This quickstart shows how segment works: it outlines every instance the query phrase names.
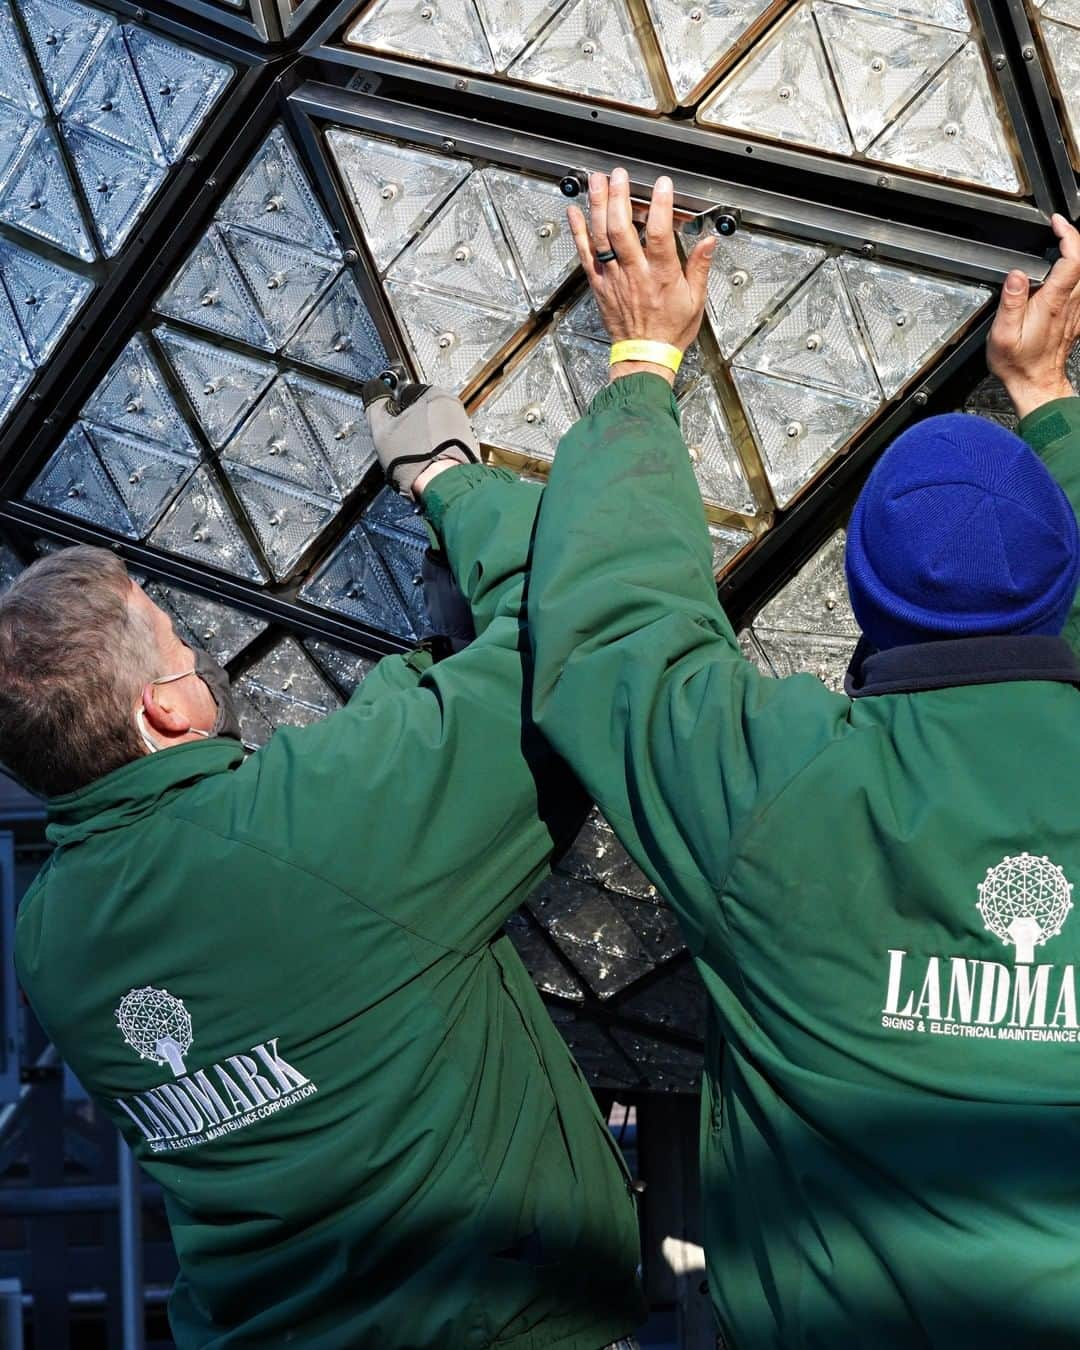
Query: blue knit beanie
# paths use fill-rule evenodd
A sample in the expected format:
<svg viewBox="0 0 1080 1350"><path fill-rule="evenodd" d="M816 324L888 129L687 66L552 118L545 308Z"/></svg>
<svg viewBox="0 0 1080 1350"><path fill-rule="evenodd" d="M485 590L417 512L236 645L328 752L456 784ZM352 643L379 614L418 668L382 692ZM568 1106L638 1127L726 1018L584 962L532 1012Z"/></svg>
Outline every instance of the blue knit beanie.
<svg viewBox="0 0 1080 1350"><path fill-rule="evenodd" d="M975 415L950 414L919 422L897 439L876 465L857 502L848 530L846 568L852 606L867 639L880 650L937 639L997 634L1060 634L1076 594L1080 565L1080 543L1076 518L1068 499L1037 456L1015 433Z"/></svg>

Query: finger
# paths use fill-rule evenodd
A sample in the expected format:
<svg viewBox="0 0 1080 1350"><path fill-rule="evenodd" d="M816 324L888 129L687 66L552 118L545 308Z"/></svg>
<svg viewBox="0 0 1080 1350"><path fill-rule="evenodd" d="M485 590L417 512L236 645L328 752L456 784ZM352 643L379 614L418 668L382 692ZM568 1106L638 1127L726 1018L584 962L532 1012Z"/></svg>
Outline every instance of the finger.
<svg viewBox="0 0 1080 1350"><path fill-rule="evenodd" d="M1030 291L1030 280L1022 271L1014 270L1007 276L1002 293L997 314L989 336L989 347L1005 350L1010 350L1017 346L1021 340Z"/></svg>
<svg viewBox="0 0 1080 1350"><path fill-rule="evenodd" d="M1080 258L1080 231L1064 216L1056 213L1052 218L1052 226L1060 244L1061 256L1075 259Z"/></svg>
<svg viewBox="0 0 1080 1350"><path fill-rule="evenodd" d="M611 249L608 234L609 189L608 180L604 174L592 173L589 179L589 195L590 209L588 230L595 253L603 253Z"/></svg>
<svg viewBox="0 0 1080 1350"><path fill-rule="evenodd" d="M569 224L580 261L590 285L594 285L599 278L599 272L596 262L587 224L583 212L575 206L570 206L567 211Z"/></svg>
<svg viewBox="0 0 1080 1350"><path fill-rule="evenodd" d="M690 289L696 305L703 309L707 296L709 275L717 244L716 236L709 235L698 241L687 260L685 272Z"/></svg>
<svg viewBox="0 0 1080 1350"><path fill-rule="evenodd" d="M662 176L657 179L653 189L646 225L647 256L650 264L671 269L679 266L673 227L673 182L668 176Z"/></svg>
<svg viewBox="0 0 1080 1350"><path fill-rule="evenodd" d="M365 382L360 391L363 404L366 410L370 410L372 406L382 400L388 400L393 398L393 392L387 383L379 378L372 378Z"/></svg>
<svg viewBox="0 0 1080 1350"><path fill-rule="evenodd" d="M611 176L607 209L607 228L611 246L617 253L620 265L624 267L644 265L644 254L633 222L628 173L624 169L616 167Z"/></svg>
<svg viewBox="0 0 1080 1350"><path fill-rule="evenodd" d="M1059 314L1080 282L1080 236L1064 217L1056 215L1052 218L1054 230L1059 240L1061 255L1054 264L1039 293L1039 302L1041 307L1053 314Z"/></svg>

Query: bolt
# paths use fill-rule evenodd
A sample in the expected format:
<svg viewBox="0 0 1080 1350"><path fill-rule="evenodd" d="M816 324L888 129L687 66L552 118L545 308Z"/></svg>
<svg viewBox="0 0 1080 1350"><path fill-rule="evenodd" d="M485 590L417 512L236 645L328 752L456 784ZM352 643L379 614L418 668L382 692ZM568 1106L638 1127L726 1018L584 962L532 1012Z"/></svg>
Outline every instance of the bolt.
<svg viewBox="0 0 1080 1350"><path fill-rule="evenodd" d="M442 147L445 152L454 152L456 149L456 142L451 138L447 137L442 140Z"/></svg>
<svg viewBox="0 0 1080 1350"><path fill-rule="evenodd" d="M355 249L346 249L343 254L343 261L348 264L353 264L358 261L359 255Z"/></svg>
<svg viewBox="0 0 1080 1350"><path fill-rule="evenodd" d="M740 288L746 285L750 280L749 274L744 269L739 269L732 273L730 277L730 285L734 288Z"/></svg>
<svg viewBox="0 0 1080 1350"><path fill-rule="evenodd" d="M898 328L902 328L906 326L908 321L907 316L903 314L896 316L895 324Z"/></svg>
<svg viewBox="0 0 1080 1350"><path fill-rule="evenodd" d="M944 125L942 129L945 137L949 139L954 139L958 137L960 132L960 127L958 123L950 122Z"/></svg>
<svg viewBox="0 0 1080 1350"><path fill-rule="evenodd" d="M556 227L553 222L547 221L542 224L538 229L537 233L540 238L545 239L551 238L556 232Z"/></svg>
<svg viewBox="0 0 1080 1350"><path fill-rule="evenodd" d="M586 40L581 45L581 52L583 56L588 57L595 55L596 49L596 43L590 40Z"/></svg>
<svg viewBox="0 0 1080 1350"><path fill-rule="evenodd" d="M455 81L455 89L459 91L466 91L468 88L468 82L465 78L460 78Z"/></svg>
<svg viewBox="0 0 1080 1350"><path fill-rule="evenodd" d="M1022 51L1023 59L1028 62L1034 62L1036 54L1035 49L1032 45L1026 45Z"/></svg>
<svg viewBox="0 0 1080 1350"><path fill-rule="evenodd" d="M811 352L816 352L822 347L822 338L820 334L813 332L807 336L805 344L807 350Z"/></svg>
<svg viewBox="0 0 1080 1350"><path fill-rule="evenodd" d="M926 406L929 400L929 396L927 392L923 391L919 391L914 396L914 402L916 406L921 407Z"/></svg>
<svg viewBox="0 0 1080 1350"><path fill-rule="evenodd" d="M205 184L206 188L211 190L217 188L217 182L216 178L212 177L208 179Z"/></svg>
<svg viewBox="0 0 1080 1350"><path fill-rule="evenodd" d="M535 405L531 405L524 413L524 421L530 425L535 425L543 420L541 409Z"/></svg>
<svg viewBox="0 0 1080 1350"><path fill-rule="evenodd" d="M135 11L134 17L137 22L144 22L147 16L146 11L140 8Z"/></svg>
<svg viewBox="0 0 1080 1350"><path fill-rule="evenodd" d="M803 434L805 429L802 423L794 419L786 425L785 434L788 439L794 440L800 438Z"/></svg>
<svg viewBox="0 0 1080 1350"><path fill-rule="evenodd" d="M202 157L197 153L192 153L187 156L187 163L194 165L199 163Z"/></svg>
<svg viewBox="0 0 1080 1350"><path fill-rule="evenodd" d="M461 243L455 249L453 255L453 260L459 264L464 264L469 262L472 257L472 250L467 244Z"/></svg>
<svg viewBox="0 0 1080 1350"><path fill-rule="evenodd" d="M880 55L874 57L870 63L870 67L873 72L878 74L883 73L886 68L886 61Z"/></svg>
<svg viewBox="0 0 1080 1350"><path fill-rule="evenodd" d="M380 195L381 199L385 201L394 201L400 193L400 185L392 182L386 184L381 188Z"/></svg>
<svg viewBox="0 0 1080 1350"><path fill-rule="evenodd" d="M876 253L876 245L872 242L868 241L861 246L860 253L865 257L873 257Z"/></svg>
<svg viewBox="0 0 1080 1350"><path fill-rule="evenodd" d="M888 176L880 175L876 181L877 187L884 188L890 186L890 180Z"/></svg>
<svg viewBox="0 0 1080 1350"><path fill-rule="evenodd" d="M993 59L993 65L995 70L1001 70L1005 68L1007 63L1006 58L1003 54L996 54Z"/></svg>
<svg viewBox="0 0 1080 1350"><path fill-rule="evenodd" d="M777 94L778 99L782 102L787 102L791 100L795 91L790 85L783 85L778 89Z"/></svg>

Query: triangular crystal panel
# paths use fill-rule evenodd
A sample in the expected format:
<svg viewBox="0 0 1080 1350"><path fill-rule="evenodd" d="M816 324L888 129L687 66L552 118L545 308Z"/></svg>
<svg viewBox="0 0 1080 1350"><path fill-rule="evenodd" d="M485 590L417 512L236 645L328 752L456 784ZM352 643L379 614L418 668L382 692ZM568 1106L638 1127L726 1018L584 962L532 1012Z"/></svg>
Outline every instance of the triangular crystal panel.
<svg viewBox="0 0 1080 1350"><path fill-rule="evenodd" d="M376 50L462 68L481 73L492 73L494 68L487 42L472 0L379 0L346 31L344 40L347 45L368 47Z"/></svg>
<svg viewBox="0 0 1080 1350"><path fill-rule="evenodd" d="M121 30L118 26L113 29L101 47L89 72L69 101L64 113L65 124L95 133L159 164L167 162Z"/></svg>
<svg viewBox="0 0 1080 1350"><path fill-rule="evenodd" d="M162 377L151 353L147 339L136 333L84 407L81 416L91 421L183 453L198 455L197 446Z"/></svg>
<svg viewBox="0 0 1080 1350"><path fill-rule="evenodd" d="M610 346L560 325L555 328L555 336L563 365L580 408L587 411L595 395L609 383L610 373L609 357Z"/></svg>
<svg viewBox="0 0 1080 1350"><path fill-rule="evenodd" d="M116 19L102 11L72 0L16 0L22 16L51 100L57 112L61 112L83 76L93 63L100 47L116 26Z"/></svg>
<svg viewBox="0 0 1080 1350"><path fill-rule="evenodd" d="M95 287L89 279L14 245L0 240L0 275L34 363L40 365L49 358Z"/></svg>
<svg viewBox="0 0 1080 1350"><path fill-rule="evenodd" d="M841 639L857 638L860 631L850 604L845 575L846 533L842 530L837 532L759 612L752 625L753 633L760 638L762 631L816 635Z"/></svg>
<svg viewBox="0 0 1080 1350"><path fill-rule="evenodd" d="M197 135L204 121L234 75L234 67L165 39L139 25L125 25L124 32L128 50L169 163L177 162Z"/></svg>
<svg viewBox="0 0 1080 1350"><path fill-rule="evenodd" d="M198 468L147 541L156 547L260 584L266 579L208 467L204 465Z"/></svg>
<svg viewBox="0 0 1080 1350"><path fill-rule="evenodd" d="M312 663L298 643L291 636L281 640L270 651L237 677L235 687L242 699L250 700L260 717L274 729L281 726L304 727L320 721L341 706L341 699Z"/></svg>
<svg viewBox="0 0 1080 1350"><path fill-rule="evenodd" d="M787 634L764 631L757 635L757 643L766 667L766 673L782 678L796 674L812 674L835 693L843 692L845 678L856 643L856 639L830 639L816 635Z"/></svg>
<svg viewBox="0 0 1080 1350"><path fill-rule="evenodd" d="M1009 429L1015 431L1020 420L1013 404L1000 380L996 376L988 376L978 384L965 401L963 412L985 418Z"/></svg>
<svg viewBox="0 0 1080 1350"><path fill-rule="evenodd" d="M412 641L418 637L404 603L371 539L360 525L352 528L328 559L299 591L300 598L310 604L344 614L359 622Z"/></svg>
<svg viewBox="0 0 1080 1350"><path fill-rule="evenodd" d="M609 345L610 340L591 288L586 288L582 294L570 307L560 319L559 326Z"/></svg>
<svg viewBox="0 0 1080 1350"><path fill-rule="evenodd" d="M608 998L652 969L653 964L635 932L615 906L613 898L591 885L555 874L540 885L528 900L529 908L570 964L586 981L599 998Z"/></svg>
<svg viewBox="0 0 1080 1350"><path fill-rule="evenodd" d="M698 381L678 405L683 437L687 444L703 500L708 504L745 515L753 515L755 504L743 466L737 453L729 424L711 377L706 376Z"/></svg>
<svg viewBox="0 0 1080 1350"><path fill-rule="evenodd" d="M964 0L843 0L849 5L863 9L965 32L970 31L971 20ZM1067 4L1075 0L1065 0Z"/></svg>
<svg viewBox="0 0 1080 1350"><path fill-rule="evenodd" d="M342 495L346 495L358 485L375 462L375 451L366 414L361 400L334 387L289 371L283 378L317 440Z"/></svg>
<svg viewBox="0 0 1080 1350"><path fill-rule="evenodd" d="M534 309L542 308L556 291L578 267L578 256L566 215L566 200L556 183L517 174L494 168L486 168L482 173Z"/></svg>
<svg viewBox="0 0 1080 1350"><path fill-rule="evenodd" d="M404 601L406 612L415 631L421 635L430 631L430 621L425 602L422 581L423 560L431 542L418 507L407 501L391 489L384 488L365 512L361 524L371 538Z"/></svg>
<svg viewBox="0 0 1080 1350"><path fill-rule="evenodd" d="M525 316L485 309L476 303L468 304L433 292L387 282L386 290L395 314L402 328L419 373L425 381L458 392L470 384L503 350L525 322Z"/></svg>
<svg viewBox="0 0 1080 1350"><path fill-rule="evenodd" d="M278 348L282 347L341 266L339 262L260 234L226 225L222 229L229 249L263 317L266 327Z"/></svg>
<svg viewBox="0 0 1080 1350"><path fill-rule="evenodd" d="M785 378L800 380L877 404L881 396L873 367L862 339L835 260L828 259L801 288L777 311L764 328L739 351L737 364Z"/></svg>
<svg viewBox="0 0 1080 1350"><path fill-rule="evenodd" d="M814 13L822 35L857 151L863 150L874 140L942 66L964 45L964 35L945 29L905 22L855 10L843 5L815 0Z"/></svg>
<svg viewBox="0 0 1080 1350"><path fill-rule="evenodd" d="M646 0L652 24L660 46L669 78L679 103L692 103L710 74L774 4L774 0L723 0L719 3L704 3L700 0Z"/></svg>
<svg viewBox="0 0 1080 1350"><path fill-rule="evenodd" d="M0 198L19 161L42 124L38 118L29 113L17 109L0 101Z"/></svg>
<svg viewBox="0 0 1080 1350"><path fill-rule="evenodd" d="M552 460L559 442L580 417L580 411L566 373L562 366L554 338L548 333L494 390L473 413L474 430L479 441L490 448L508 450L546 460Z"/></svg>
<svg viewBox="0 0 1080 1350"><path fill-rule="evenodd" d="M33 378L35 372L22 364L16 355L6 350L0 349L0 424L4 421L18 402Z"/></svg>
<svg viewBox="0 0 1080 1350"><path fill-rule="evenodd" d="M0 101L10 104L35 118L45 116L46 104L42 98L16 22L12 4L0 5ZM4 116L10 116L10 110L5 110Z"/></svg>
<svg viewBox="0 0 1080 1350"><path fill-rule="evenodd" d="M289 576L304 553L338 510L339 503L302 490L283 480L256 471L223 457L222 464L258 538L275 578L280 581Z"/></svg>
<svg viewBox="0 0 1080 1350"><path fill-rule="evenodd" d="M935 278L898 267L846 256L838 260L844 281L869 343L872 358L886 397L891 397L932 359L993 298L989 288Z"/></svg>
<svg viewBox="0 0 1080 1350"><path fill-rule="evenodd" d="M152 443L125 436L103 427L86 424L85 429L127 509L140 537L149 531L195 467L195 462L191 457L177 454Z"/></svg>
<svg viewBox="0 0 1080 1350"><path fill-rule="evenodd" d="M1051 21L1045 16L1041 23L1040 28L1049 56L1067 123L1071 132L1074 146L1074 157L1080 155L1080 3L1074 27ZM1080 163L1080 158L1074 158L1074 163Z"/></svg>
<svg viewBox="0 0 1080 1350"><path fill-rule="evenodd" d="M962 48L867 152L872 159L943 178L970 183L1012 195L1021 194L1023 187L978 44L971 42Z"/></svg>
<svg viewBox="0 0 1080 1350"><path fill-rule="evenodd" d="M747 530L734 526L725 526L710 524L709 529L713 547L713 571L718 574L725 570L731 563L753 540L752 534Z"/></svg>
<svg viewBox="0 0 1080 1350"><path fill-rule="evenodd" d="M281 479L316 495L338 499L337 488L317 441L307 424L286 384L280 378L272 384L255 409L222 451L223 459Z"/></svg>
<svg viewBox="0 0 1080 1350"><path fill-rule="evenodd" d="M145 588L147 595L168 614L178 635L186 644L201 647L220 663L228 663L268 627L267 623L239 609L184 590L177 586L150 581Z"/></svg>
<svg viewBox="0 0 1080 1350"><path fill-rule="evenodd" d="M383 271L410 240L423 228L449 195L468 175L471 167L466 161L439 156L407 146L399 146L333 127L326 132L327 142L344 184L346 193L378 271Z"/></svg>
<svg viewBox="0 0 1080 1350"><path fill-rule="evenodd" d="M92 241L83 223L82 213L52 126L41 122L36 136L26 145L21 158L13 167L0 194L0 220L27 232L84 261L92 261L96 255Z"/></svg>
<svg viewBox="0 0 1080 1350"><path fill-rule="evenodd" d="M253 230L297 247L313 250L340 259L341 253L330 226L289 141L280 127L274 127L217 212L219 221Z"/></svg>
<svg viewBox="0 0 1080 1350"><path fill-rule="evenodd" d="M472 176L389 269L388 280L422 286L467 301L477 300L509 311L526 312L529 300L487 190L478 174Z"/></svg>
<svg viewBox="0 0 1080 1350"><path fill-rule="evenodd" d="M164 351L211 445L216 449L220 448L274 377L276 368L269 363L194 339L163 324L154 330L154 336Z"/></svg>
<svg viewBox="0 0 1080 1350"><path fill-rule="evenodd" d="M475 0L490 49L496 71L502 73L537 35L562 4L564 0Z"/></svg>
<svg viewBox="0 0 1080 1350"><path fill-rule="evenodd" d="M736 367L731 372L755 439L777 505L783 507L840 451L874 411L865 402Z"/></svg>
<svg viewBox="0 0 1080 1350"><path fill-rule="evenodd" d="M135 538L140 534L117 491L97 457L82 427L76 423L26 493L26 500L67 515L93 523L120 535Z"/></svg>
<svg viewBox="0 0 1080 1350"><path fill-rule="evenodd" d="M5 287L0 284L0 367L5 373L5 378L11 386L17 383L14 372L21 369L31 378L35 367L33 356L27 345L23 332ZM14 252L14 246L8 246Z"/></svg>
<svg viewBox="0 0 1080 1350"><path fill-rule="evenodd" d="M698 120L707 125L729 128L841 155L850 155L853 148L842 108L834 88L825 52L810 7L804 3L776 25L699 108Z"/></svg>
<svg viewBox="0 0 1080 1350"><path fill-rule="evenodd" d="M351 696L377 663L376 659L353 652L321 639L305 638L303 644L309 655L347 699Z"/></svg>
<svg viewBox="0 0 1080 1350"><path fill-rule="evenodd" d="M133 152L126 147L62 122L65 139L85 196L94 225L106 256L111 258L117 254L167 175L167 168Z"/></svg>
<svg viewBox="0 0 1080 1350"><path fill-rule="evenodd" d="M377 329L350 271L344 270L311 312L282 353L291 359L336 372L358 383L377 377L390 363Z"/></svg>
<svg viewBox="0 0 1080 1350"><path fill-rule="evenodd" d="M653 111L660 107L625 0L569 0L529 49L508 68L509 77L558 90Z"/></svg>
<svg viewBox="0 0 1080 1350"><path fill-rule="evenodd" d="M275 346L239 272L216 227L212 227L192 252L155 306L160 313L237 339L266 350L273 350Z"/></svg>

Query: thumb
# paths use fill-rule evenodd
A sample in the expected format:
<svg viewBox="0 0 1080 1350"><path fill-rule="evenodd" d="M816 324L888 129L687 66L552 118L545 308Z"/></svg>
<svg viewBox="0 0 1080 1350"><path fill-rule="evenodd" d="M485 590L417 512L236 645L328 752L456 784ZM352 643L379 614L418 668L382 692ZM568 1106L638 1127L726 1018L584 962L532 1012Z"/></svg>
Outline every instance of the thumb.
<svg viewBox="0 0 1080 1350"><path fill-rule="evenodd" d="M713 256L715 252L717 241L715 237L707 236L697 243L687 259L685 272L692 295L698 306L703 306L707 297L708 279Z"/></svg>
<svg viewBox="0 0 1080 1350"><path fill-rule="evenodd" d="M1030 293L1030 280L1022 271L1013 270L1006 279L994 324L991 333L991 341L996 345L1012 346L1020 341Z"/></svg>

